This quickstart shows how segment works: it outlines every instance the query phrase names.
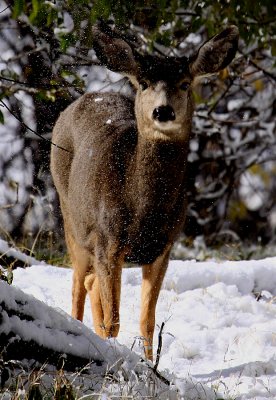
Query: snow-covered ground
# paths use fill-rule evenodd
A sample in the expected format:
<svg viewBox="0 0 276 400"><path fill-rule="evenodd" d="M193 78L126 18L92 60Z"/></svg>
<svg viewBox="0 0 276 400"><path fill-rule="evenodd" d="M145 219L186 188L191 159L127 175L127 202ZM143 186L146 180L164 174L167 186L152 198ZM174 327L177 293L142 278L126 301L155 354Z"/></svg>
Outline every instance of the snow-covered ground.
<svg viewBox="0 0 276 400"><path fill-rule="evenodd" d="M194 383L199 392L206 391L206 399L220 398L219 393L225 399L276 399L276 296L276 257L257 261L219 262L171 261L159 298L156 317L155 351L157 347L158 329L164 321L163 342L159 370L167 371L175 376L175 381L183 394L187 388L187 382ZM14 271L14 284L25 292L31 294L49 305L70 313L71 303L71 290L72 270L43 265L35 265L26 269L18 269ZM123 270L121 310L121 328L118 341L140 353L139 340L139 323L141 271L138 267ZM92 318L89 304L87 300L84 322L87 326L92 327ZM217 397L208 393L207 386L211 387L218 393Z"/></svg>

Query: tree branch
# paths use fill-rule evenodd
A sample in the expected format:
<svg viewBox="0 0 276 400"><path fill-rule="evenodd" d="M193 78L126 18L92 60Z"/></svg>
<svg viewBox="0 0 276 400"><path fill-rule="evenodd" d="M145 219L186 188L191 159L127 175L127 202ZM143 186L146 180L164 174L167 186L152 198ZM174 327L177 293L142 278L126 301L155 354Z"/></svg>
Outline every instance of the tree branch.
<svg viewBox="0 0 276 400"><path fill-rule="evenodd" d="M46 138L31 128L25 124L21 117L17 116L3 100L0 100L0 104L6 108L14 118L18 120L22 126L33 133L41 139L60 149L65 151L69 153L71 153L71 151L65 148L54 143L50 140Z"/></svg>
<svg viewBox="0 0 276 400"><path fill-rule="evenodd" d="M268 71L261 67L257 64L251 59L250 54L248 55L243 52L244 51L239 50L240 53L247 59L248 59L248 62L258 70L262 72L263 74L267 76L274 81L276 81L276 76Z"/></svg>

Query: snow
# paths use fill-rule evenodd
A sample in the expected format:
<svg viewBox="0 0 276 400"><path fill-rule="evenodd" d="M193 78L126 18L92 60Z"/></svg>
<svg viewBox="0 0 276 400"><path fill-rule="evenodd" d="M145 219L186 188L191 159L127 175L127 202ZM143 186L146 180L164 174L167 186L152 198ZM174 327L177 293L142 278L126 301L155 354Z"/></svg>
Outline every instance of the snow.
<svg viewBox="0 0 276 400"><path fill-rule="evenodd" d="M158 329L164 321L163 340L159 371L171 375L182 396L191 399L216 399L219 395L226 399L271 399L276 397L276 258L267 258L262 260L233 262L229 261L220 262L215 260L203 262L189 261L170 261L169 266L159 298L156 314L155 350L157 349ZM70 314L72 270L49 266L45 264L14 270L14 285L49 305ZM139 323L141 272L139 268L123 269L122 284L121 315L121 326L118 341L129 349L133 347L136 352L142 354L141 344L139 338ZM87 327L93 326L90 308L87 300L85 311L84 322Z"/></svg>
<svg viewBox="0 0 276 400"><path fill-rule="evenodd" d="M231 112L235 110L239 110L245 103L245 99L233 99L228 102L227 107L228 111Z"/></svg>

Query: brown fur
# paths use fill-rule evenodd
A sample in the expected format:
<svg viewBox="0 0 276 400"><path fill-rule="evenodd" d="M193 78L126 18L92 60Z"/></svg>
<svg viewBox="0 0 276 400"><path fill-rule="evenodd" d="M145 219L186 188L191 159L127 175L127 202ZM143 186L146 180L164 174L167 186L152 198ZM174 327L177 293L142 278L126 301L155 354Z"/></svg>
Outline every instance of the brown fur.
<svg viewBox="0 0 276 400"><path fill-rule="evenodd" d="M55 184L59 194L65 229L66 239L74 270L72 315L82 321L86 293L89 293L96 333L103 337L117 336L119 329L119 314L121 279L121 271L125 261L143 265L142 305L140 326L147 358L152 359L152 343L155 321L155 308L162 282L167 268L170 251L184 224L186 205L186 191L185 174L193 109L191 88L181 89L182 81L191 83L197 74L197 57L190 63L185 59L168 59L161 61L157 58L136 56L124 41L109 37L101 31L95 30L95 46L98 55L111 70L122 71L120 61L112 52L121 50L130 61L124 60L125 71L137 88L135 103L120 94L108 93L86 94L71 105L60 115L53 132L53 141L71 152L65 152L56 147L52 147L51 168ZM153 118L153 110L169 105L174 111L175 119L164 122ZM212 46L224 44L227 49L234 47L237 39L237 29L232 27L229 34L219 40L213 38ZM219 52L219 58L208 69L217 71L229 55L228 49L224 55ZM143 78L148 86L141 88L139 84ZM204 57L204 45L200 50L200 57ZM199 74L208 73L206 65L203 72L200 68ZM210 42L205 47L210 50Z"/></svg>

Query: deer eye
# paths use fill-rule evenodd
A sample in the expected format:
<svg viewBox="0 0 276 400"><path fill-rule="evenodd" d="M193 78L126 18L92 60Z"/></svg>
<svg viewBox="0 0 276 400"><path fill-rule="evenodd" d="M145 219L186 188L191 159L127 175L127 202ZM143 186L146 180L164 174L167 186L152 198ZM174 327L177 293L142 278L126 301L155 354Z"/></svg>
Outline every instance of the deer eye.
<svg viewBox="0 0 276 400"><path fill-rule="evenodd" d="M147 82L143 80L141 81L140 82L140 86L142 90L142 91L146 90L149 86Z"/></svg>
<svg viewBox="0 0 276 400"><path fill-rule="evenodd" d="M180 89L184 91L185 91L189 88L190 84L189 82L182 82L180 85Z"/></svg>

